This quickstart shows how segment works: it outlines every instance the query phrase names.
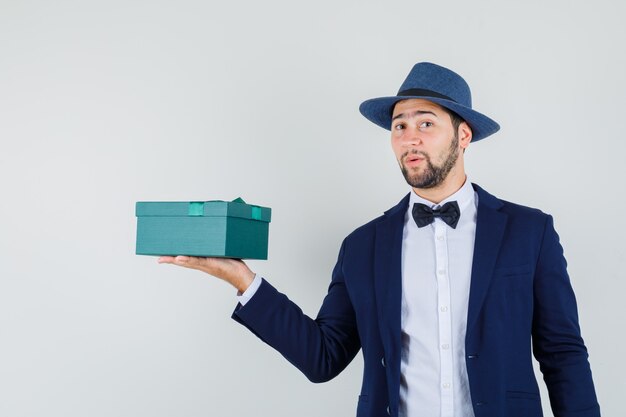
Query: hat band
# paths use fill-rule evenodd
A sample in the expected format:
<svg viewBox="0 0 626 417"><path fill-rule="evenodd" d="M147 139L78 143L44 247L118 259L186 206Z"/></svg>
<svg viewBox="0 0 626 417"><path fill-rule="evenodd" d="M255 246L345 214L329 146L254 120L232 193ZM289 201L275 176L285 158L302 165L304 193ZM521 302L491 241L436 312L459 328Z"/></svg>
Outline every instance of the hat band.
<svg viewBox="0 0 626 417"><path fill-rule="evenodd" d="M415 88L411 89L400 91L396 96L422 96L445 99L452 101L456 103L456 100L444 95L431 90Z"/></svg>

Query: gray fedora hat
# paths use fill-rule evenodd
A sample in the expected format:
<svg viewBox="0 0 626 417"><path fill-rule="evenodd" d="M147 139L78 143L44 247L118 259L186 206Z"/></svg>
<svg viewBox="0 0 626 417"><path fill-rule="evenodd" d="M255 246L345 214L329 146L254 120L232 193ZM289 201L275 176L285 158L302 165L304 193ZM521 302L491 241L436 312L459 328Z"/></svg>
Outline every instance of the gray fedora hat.
<svg viewBox="0 0 626 417"><path fill-rule="evenodd" d="M420 98L436 103L458 114L472 129L472 143L481 140L498 131L500 127L498 123L486 116L472 109L471 91L465 80L458 74L446 68L432 63L424 62L415 64L400 88L396 96L376 98L364 101L359 108L362 115L375 124L391 131L392 112L396 103L402 100Z"/></svg>

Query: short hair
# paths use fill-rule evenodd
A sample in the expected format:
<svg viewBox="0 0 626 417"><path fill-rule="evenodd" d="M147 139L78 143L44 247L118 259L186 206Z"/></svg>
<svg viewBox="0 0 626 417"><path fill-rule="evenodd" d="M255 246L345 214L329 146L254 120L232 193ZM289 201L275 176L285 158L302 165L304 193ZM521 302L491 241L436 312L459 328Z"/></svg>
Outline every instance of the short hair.
<svg viewBox="0 0 626 417"><path fill-rule="evenodd" d="M441 106L442 110L444 111L450 116L452 124L453 125L455 138L456 138L458 133L458 129L461 123L465 122L465 120L455 112L445 107ZM463 148L463 153L465 153L466 149L467 148ZM468 125L471 130L471 126Z"/></svg>
<svg viewBox="0 0 626 417"><path fill-rule="evenodd" d="M465 120L455 112L443 106L441 106L442 110L444 111L450 116L453 127L456 133L458 131L458 127L459 127L461 123L465 122Z"/></svg>

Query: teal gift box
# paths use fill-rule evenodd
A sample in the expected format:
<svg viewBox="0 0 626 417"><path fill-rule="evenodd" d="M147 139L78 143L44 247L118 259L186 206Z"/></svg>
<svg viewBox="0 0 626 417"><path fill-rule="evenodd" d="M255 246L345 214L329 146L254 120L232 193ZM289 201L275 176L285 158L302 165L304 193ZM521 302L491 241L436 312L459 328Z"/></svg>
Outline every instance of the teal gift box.
<svg viewBox="0 0 626 417"><path fill-rule="evenodd" d="M268 251L269 223L271 219L271 208L246 204L241 198L231 201L177 202L136 202L137 227L136 254L141 255L169 256L183 255L205 257L221 257L245 259L267 259Z"/></svg>

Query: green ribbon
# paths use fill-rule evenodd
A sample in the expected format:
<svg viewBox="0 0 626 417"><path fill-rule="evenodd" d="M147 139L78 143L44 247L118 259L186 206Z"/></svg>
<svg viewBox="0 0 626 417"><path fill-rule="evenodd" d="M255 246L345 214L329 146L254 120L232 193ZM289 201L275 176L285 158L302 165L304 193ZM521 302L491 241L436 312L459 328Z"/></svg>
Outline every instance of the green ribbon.
<svg viewBox="0 0 626 417"><path fill-rule="evenodd" d="M204 212L204 202L190 202L188 208L188 215L191 216L203 216Z"/></svg>
<svg viewBox="0 0 626 417"><path fill-rule="evenodd" d="M262 218L262 211L261 207L252 205L251 208L251 218L255 220L261 220ZM238 197L231 202L234 202L239 203L246 204L244 200L240 197Z"/></svg>
<svg viewBox="0 0 626 417"><path fill-rule="evenodd" d="M205 202L190 202L188 206L188 216L204 216L204 206ZM262 208L259 206L251 206L251 218L255 220L262 220ZM240 198L237 198L231 202L246 204L244 200ZM211 200L214 201L223 201L221 200Z"/></svg>

